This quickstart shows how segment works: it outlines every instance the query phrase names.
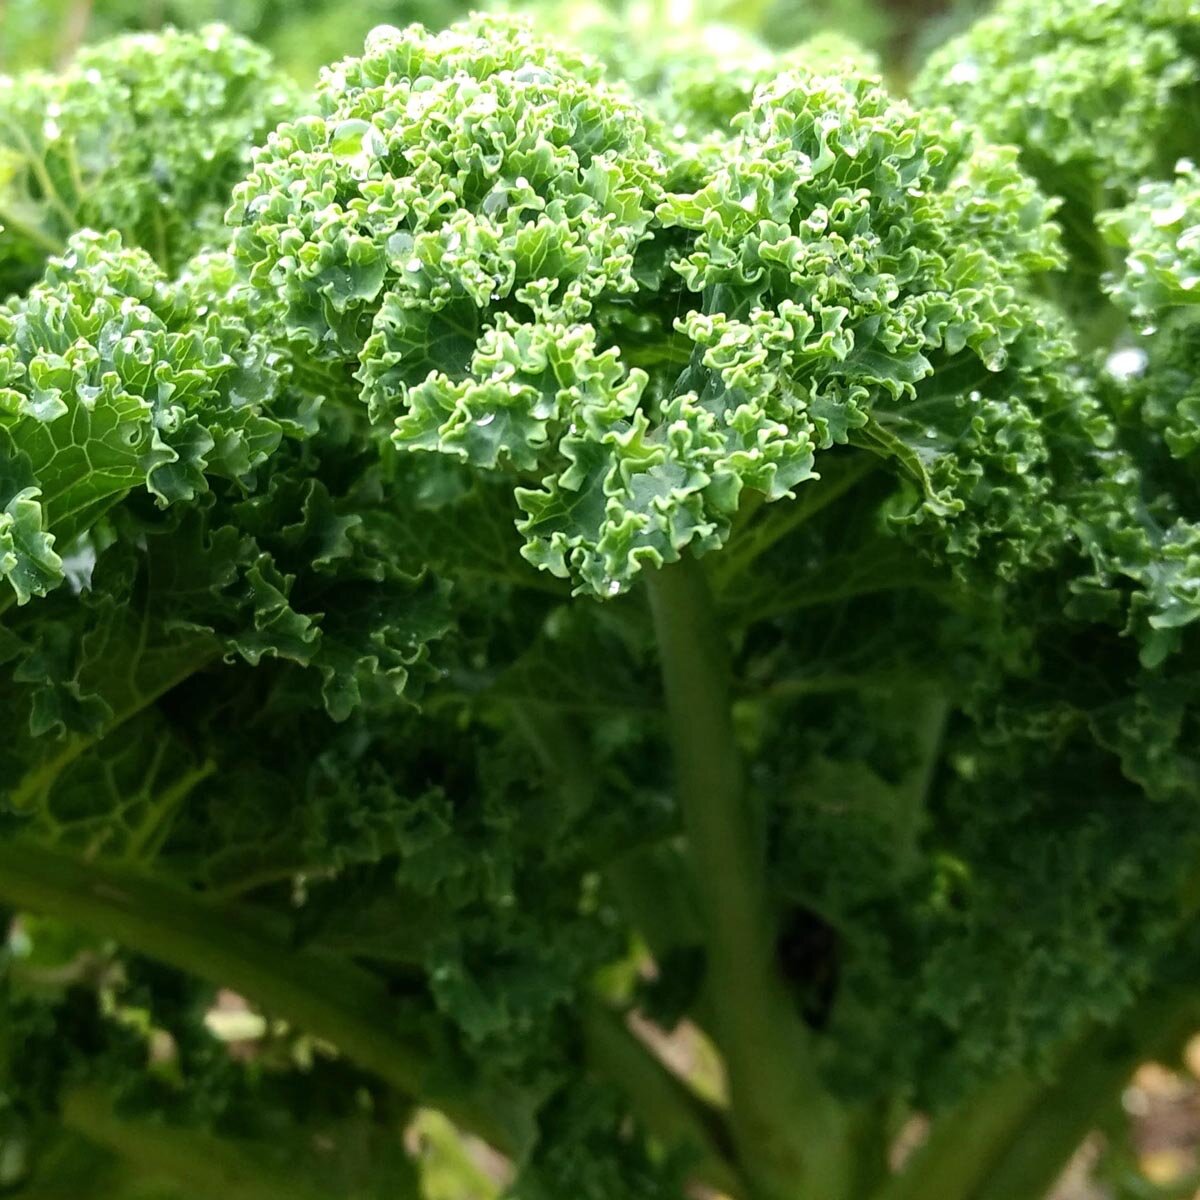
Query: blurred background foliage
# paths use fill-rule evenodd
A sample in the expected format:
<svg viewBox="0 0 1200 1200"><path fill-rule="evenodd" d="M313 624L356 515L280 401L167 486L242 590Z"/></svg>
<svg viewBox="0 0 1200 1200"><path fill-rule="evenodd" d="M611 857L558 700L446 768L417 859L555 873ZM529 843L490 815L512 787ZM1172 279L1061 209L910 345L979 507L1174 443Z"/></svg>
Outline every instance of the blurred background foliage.
<svg viewBox="0 0 1200 1200"><path fill-rule="evenodd" d="M0 0L0 72L11 73L35 67L52 68L65 62L81 44L127 31L156 29L168 24L189 29L217 20L271 48L278 62L302 83L312 82L321 66L360 49L364 34L375 25L417 22L440 28L473 8L496 7L500 0L329 0ZM845 34L880 55L892 75L902 77L936 44L959 30L987 6L986 0L649 0L612 1L612 7L630 10L631 24L644 27L650 20L668 27L685 28L707 22L727 23L757 35L769 44L785 48L823 31ZM516 5L526 9L574 7L559 0L516 0Z"/></svg>

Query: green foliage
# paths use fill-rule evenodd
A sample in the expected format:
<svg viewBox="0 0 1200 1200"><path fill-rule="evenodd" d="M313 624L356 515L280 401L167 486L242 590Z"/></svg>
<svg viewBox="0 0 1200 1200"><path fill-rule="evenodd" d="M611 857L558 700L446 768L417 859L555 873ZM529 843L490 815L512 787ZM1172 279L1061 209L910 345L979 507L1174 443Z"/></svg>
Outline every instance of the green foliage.
<svg viewBox="0 0 1200 1200"><path fill-rule="evenodd" d="M1200 495L1196 487L1193 455L1200 443L1200 407L1196 387L1200 326L1197 322L1194 290L1198 276L1196 234L1200 208L1194 166L1184 161L1174 182L1151 182L1141 185L1133 202L1124 209L1100 214L1098 227L1123 256L1123 267L1106 280L1107 289L1133 325L1128 342L1109 357L1104 378L1111 406L1119 414L1125 441L1140 464L1147 511L1136 536L1126 520L1119 550L1111 536L1119 571L1143 582L1143 593L1130 613L1156 631L1147 647L1154 658L1157 644L1175 644L1179 630L1200 618ZM1119 529L1115 513L1106 519L1111 531ZM1138 469L1129 461L1120 468L1128 473Z"/></svg>
<svg viewBox="0 0 1200 1200"><path fill-rule="evenodd" d="M1178 157L1189 152L1200 104L1200 8L1190 0L1052 0L1005 0L994 12L932 54L915 82L914 93L919 102L941 104L980 126L992 140L1020 145L1026 167L1049 193L1064 197L1063 219L1081 264L1096 270L1108 265L1091 225L1098 210L1130 200L1143 177L1164 177Z"/></svg>
<svg viewBox="0 0 1200 1200"><path fill-rule="evenodd" d="M876 58L858 42L828 30L823 23L812 37L786 39L768 44L744 25L706 20L666 22L656 10L630 5L620 12L603 4L549 4L531 9L539 26L549 34L585 48L604 63L609 77L624 82L635 92L648 115L657 118L676 155L685 161L670 163L675 173L685 169L690 156L710 142L716 155L731 133L732 120L749 107L754 89L790 66L833 71L850 64L868 72L877 68Z"/></svg>
<svg viewBox="0 0 1200 1200"><path fill-rule="evenodd" d="M1181 159L1176 180L1142 184L1131 206L1119 212L1104 214L1099 223L1109 241L1124 253L1124 271L1113 288L1119 302L1135 316L1152 326L1168 310L1200 302L1200 238L1195 219L1200 206L1200 177L1193 162Z"/></svg>
<svg viewBox="0 0 1200 1200"><path fill-rule="evenodd" d="M1099 4L1062 0L1047 4L1008 0L993 15L976 23L964 36L937 50L926 64L915 89L919 98L945 104L978 123L996 140L1022 145L1048 185L1068 182L1083 195L1126 193L1141 176L1158 173L1183 150L1188 135L1187 114L1194 111L1200 42L1200 10L1186 0L1153 0L1147 3L1106 0Z"/></svg>
<svg viewBox="0 0 1200 1200"><path fill-rule="evenodd" d="M677 268L699 303L677 325L694 348L689 378L702 408L731 414L725 461L708 469L715 482L724 474L775 501L812 476L824 450L855 444L891 462L910 477L915 494L909 511L901 499L894 516L919 523L938 522L947 552L977 558L984 542L1003 539L1001 554L1033 555L1056 516L1043 502L1055 437L1079 436L1076 406L1061 365L1071 349L1042 335L1033 347L1021 336L1036 316L1023 283L1059 261L1042 201L1004 153L974 150L957 133L924 123L868 79L842 82L785 75L758 92L731 154L703 191L664 204L664 221L698 231L696 240ZM734 485L726 502L730 514L741 487Z"/></svg>
<svg viewBox="0 0 1200 1200"><path fill-rule="evenodd" d="M57 546L70 547L115 504L137 488L151 494L163 505L195 499L212 475L247 482L278 445L282 427L265 414L278 383L267 344L255 340L237 316L221 310L198 314L184 288L170 285L145 252L123 249L118 236L84 233L73 238L64 257L51 260L40 283L0 312L0 394L5 517L0 571L22 603L55 587L65 578Z"/></svg>
<svg viewBox="0 0 1200 1200"><path fill-rule="evenodd" d="M704 1187L740 1200L1007 1200L1044 1195L1084 1131L1105 1121L1129 1067L1195 1016L1200 771L1199 180L1176 145L1196 90L1191 3L1007 3L929 63L915 107L881 82L871 56L832 34L779 49L780 30L670 22L664 14L562 8L371 32L363 51L327 67L306 103L253 44L222 28L125 37L84 50L63 72L0 82L0 270L11 295L0 309L0 895L0 1182L17 1196L441 1197L676 1199ZM895 1126L920 1113L931 1139L900 1174L886 1160ZM694 1066L715 1054L725 1075L715 1090ZM248 30L276 11L264 1L236 18ZM329 13L305 4L292 35Z"/></svg>
<svg viewBox="0 0 1200 1200"><path fill-rule="evenodd" d="M219 227L232 185L243 175L251 149L297 102L297 92L273 67L265 51L217 25L195 32L128 36L81 52L59 76L31 73L0 81L0 294L19 289L39 272L47 254L62 248L71 232L83 227L120 230L127 244L145 248L165 271L177 271L194 252L219 241Z"/></svg>
<svg viewBox="0 0 1200 1200"><path fill-rule="evenodd" d="M1051 458L1032 413L1047 404L1069 409L1074 398L1048 367L1063 349L1021 345L1020 334L1035 317L1019 282L1060 261L1037 196L1003 153L973 149L958 134L923 124L866 78L843 85L819 76L785 76L757 96L724 162L708 158L709 182L692 195L663 193L664 152L624 99L547 49L532 48L520 27L495 27L500 53L470 67L477 79L468 91L459 77L471 36L451 32L426 45L417 34L376 32L365 59L327 74L319 91L324 117L278 130L236 195L237 253L257 286L277 289L288 331L321 357L353 365L374 421L395 417L395 444L518 476L526 558L603 596L624 590L643 565L675 561L686 546L705 551L724 543L744 488L776 501L813 477L816 452L853 441L901 464L921 492L912 519L953 518L978 496L1001 510L955 521L951 550L974 556L982 539L1012 530L1021 555L1037 551L1028 529L1053 522L1054 514L1033 512L1044 484L1036 467ZM963 418L1010 361L1003 405ZM951 389L930 395L935 356L947 362ZM986 468L979 459L987 444L1005 448ZM1024 414L1012 411L1013 391L1030 393Z"/></svg>

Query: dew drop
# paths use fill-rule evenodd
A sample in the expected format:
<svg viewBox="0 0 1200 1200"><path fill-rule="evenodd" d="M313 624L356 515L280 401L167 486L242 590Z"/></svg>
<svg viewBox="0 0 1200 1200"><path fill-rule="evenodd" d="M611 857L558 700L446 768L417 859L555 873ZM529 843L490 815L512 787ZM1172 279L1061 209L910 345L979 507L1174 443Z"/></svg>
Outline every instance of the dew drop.
<svg viewBox="0 0 1200 1200"><path fill-rule="evenodd" d="M1106 371L1115 378L1122 379L1136 378L1144 372L1148 359L1145 351L1137 347L1126 347L1115 351L1108 356L1105 365Z"/></svg>
<svg viewBox="0 0 1200 1200"><path fill-rule="evenodd" d="M363 153L364 140L371 128L368 122L358 119L350 119L342 122L334 128L330 142L330 152L337 158L344 160L356 158Z"/></svg>
<svg viewBox="0 0 1200 1200"><path fill-rule="evenodd" d="M387 243L387 250L393 261L412 251L414 243L413 235L405 230L399 230L389 237Z"/></svg>
<svg viewBox="0 0 1200 1200"><path fill-rule="evenodd" d="M486 427L492 424L496 417L495 412L486 414L475 421L476 426L481 427Z"/></svg>

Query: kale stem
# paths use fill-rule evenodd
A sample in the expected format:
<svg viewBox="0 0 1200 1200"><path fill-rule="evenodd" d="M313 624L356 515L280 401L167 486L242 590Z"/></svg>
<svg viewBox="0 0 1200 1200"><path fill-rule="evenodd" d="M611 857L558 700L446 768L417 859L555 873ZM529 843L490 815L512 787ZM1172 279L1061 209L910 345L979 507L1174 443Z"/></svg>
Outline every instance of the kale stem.
<svg viewBox="0 0 1200 1200"><path fill-rule="evenodd" d="M982 1087L935 1124L930 1137L905 1168L872 1194L871 1200L920 1200L933 1195L940 1200L1009 1200L1013 1197L1039 1198L1049 1191L1086 1135L1100 1123L1138 1064L1150 1058L1167 1057L1200 1025L1200 986L1186 984L1153 991L1141 998L1115 1026L1091 1025L1060 1048L1051 1072L1011 1071ZM1179 891L1180 927L1186 931L1200 907L1200 870L1194 870Z"/></svg>
<svg viewBox="0 0 1200 1200"><path fill-rule="evenodd" d="M34 225L17 217L7 210L0 209L0 224L34 242L51 255L58 255L65 249L66 243L63 239L57 238Z"/></svg>
<svg viewBox="0 0 1200 1200"><path fill-rule="evenodd" d="M65 1093L62 1102L62 1124L135 1165L139 1177L172 1183L200 1200L319 1200L325 1193L296 1170L281 1166L275 1170L264 1160L263 1148L251 1142L217 1137L200 1130L174 1127L155 1121L133 1119L117 1115L110 1100L93 1087L73 1087Z"/></svg>
<svg viewBox="0 0 1200 1200"><path fill-rule="evenodd" d="M683 822L706 930L708 978L717 1041L725 1057L735 1138L756 1200L791 1200L807 1194L833 1200L845 1191L848 1168L842 1116L818 1079L811 1040L777 972L774 948L775 921L768 896L762 835L747 795L731 715L728 666L724 638L716 622L709 588L699 563L689 557L648 577L666 695L667 716Z"/></svg>
<svg viewBox="0 0 1200 1200"><path fill-rule="evenodd" d="M94 0L74 0L62 24L62 34L57 55L57 68L64 71L86 38L93 13Z"/></svg>
<svg viewBox="0 0 1200 1200"><path fill-rule="evenodd" d="M981 1089L935 1125L931 1137L901 1173L893 1177L874 1194L872 1200L921 1200L934 1195L940 1200L1011 1200L1015 1197L1034 1199L1047 1195L1088 1133L1099 1124L1139 1063L1191 1034L1200 1020L1200 994L1193 988L1146 996L1116 1028L1094 1026L1063 1048L1055 1065L1053 1081L1027 1071L1010 1072Z"/></svg>
<svg viewBox="0 0 1200 1200"><path fill-rule="evenodd" d="M227 905L218 905L134 870L89 861L21 839L0 839L0 897L19 908L58 918L237 993L334 1045L349 1058L405 1093L441 1110L465 1128L509 1153L519 1147L526 1133L527 1107L519 1097L469 1078L451 1084L442 1065L433 1061L424 1038L406 1035L397 1028L396 1011L384 985L367 972L331 953L289 947L284 938L253 914Z"/></svg>
<svg viewBox="0 0 1200 1200"><path fill-rule="evenodd" d="M1150 995L1116 1029L1098 1029L1069 1055L1054 1084L1046 1088L979 1186L970 1195L970 1200L1005 1200L1013 1196L1042 1196L1049 1192L1088 1133L1100 1122L1107 1108L1116 1101L1137 1066L1148 1058L1157 1057L1164 1047L1181 1045L1193 1033L1200 1018L1200 998L1193 989L1183 989Z"/></svg>
<svg viewBox="0 0 1200 1200"><path fill-rule="evenodd" d="M63 220L68 234L77 227L77 215L66 203L56 186L40 155L19 124L14 123L11 127L11 132L20 142L29 167L42 190L45 201Z"/></svg>
<svg viewBox="0 0 1200 1200"><path fill-rule="evenodd" d="M935 1196L940 1200L969 1200L979 1179L990 1169L998 1150L1011 1139L1046 1087L1045 1082L1021 1072L1007 1074L986 1086L936 1123L929 1139L914 1155L903 1171L887 1180L872 1200L920 1200Z"/></svg>
<svg viewBox="0 0 1200 1200"><path fill-rule="evenodd" d="M721 1112L704 1101L652 1054L644 1044L628 1030L618 1015L595 1003L583 1013L583 1034L591 1068L626 1092L631 1108L644 1125L667 1144L686 1145L700 1152L694 1168L695 1178L735 1200L745 1197L745 1185L730 1160L730 1148L725 1144L728 1134Z"/></svg>

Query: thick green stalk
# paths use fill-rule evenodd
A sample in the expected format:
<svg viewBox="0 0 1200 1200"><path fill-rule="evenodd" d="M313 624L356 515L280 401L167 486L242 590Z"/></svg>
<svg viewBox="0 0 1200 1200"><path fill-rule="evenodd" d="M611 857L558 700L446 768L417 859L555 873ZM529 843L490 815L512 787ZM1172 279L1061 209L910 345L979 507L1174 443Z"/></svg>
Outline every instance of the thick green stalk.
<svg viewBox="0 0 1200 1200"><path fill-rule="evenodd" d="M60 1115L64 1125L136 1166L140 1181L164 1182L181 1189L194 1200L323 1200L325 1193L307 1180L301 1172L281 1166L275 1169L263 1162L262 1148L247 1142L242 1144L196 1130L176 1128L157 1122L117 1117L110 1102L95 1088L73 1088L63 1096Z"/></svg>
<svg viewBox="0 0 1200 1200"><path fill-rule="evenodd" d="M1038 1200L1047 1195L1088 1133L1100 1124L1138 1064L1200 1023L1200 993L1182 991L1145 999L1117 1029L1094 1028L1065 1050L1055 1067L1053 1083L1026 1072L1013 1072L992 1084L936 1124L930 1138L900 1175L893 1177L873 1195L872 1200L923 1200L934 1195L940 1200Z"/></svg>
<svg viewBox="0 0 1200 1200"><path fill-rule="evenodd" d="M27 238L38 245L49 254L58 255L65 249L65 243L60 239L47 233L36 226L17 217L12 211L0 208L0 222L11 232Z"/></svg>
<svg viewBox="0 0 1200 1200"><path fill-rule="evenodd" d="M470 1078L448 1087L421 1039L396 1029L395 1008L382 983L347 961L312 949L292 950L261 921L233 907L217 905L131 869L86 862L65 853L12 839L0 842L0 898L17 907L55 917L234 991L337 1047L346 1056L422 1102L441 1109L458 1123L505 1151L518 1148L528 1133L529 1109L517 1095L500 1094Z"/></svg>
<svg viewBox="0 0 1200 1200"><path fill-rule="evenodd" d="M745 1184L731 1161L732 1148L726 1144L728 1133L722 1113L698 1097L683 1081L671 1072L629 1031L618 1015L597 1004L583 1013L583 1028L590 1066L606 1079L626 1092L631 1108L643 1124L669 1145L691 1148L697 1156L693 1170L694 1177L735 1200L745 1197Z"/></svg>
<svg viewBox="0 0 1200 1200"><path fill-rule="evenodd" d="M872 1200L921 1200L934 1195L940 1200L1038 1200L1048 1192L1087 1133L1103 1121L1138 1063L1172 1049L1200 1023L1200 986L1177 986L1157 990L1142 998L1116 1027L1094 1027L1060 1050L1051 1079L1017 1071L1000 1078L936 1123L931 1136L904 1170L872 1194ZM1180 928L1185 934L1200 908L1200 867L1187 876L1179 892Z"/></svg>
<svg viewBox="0 0 1200 1200"><path fill-rule="evenodd" d="M754 1200L792 1200L810 1196L833 1200L845 1193L849 1176L844 1117L819 1082L810 1037L775 969L775 919L768 898L761 831L746 794L732 722L725 641L715 619L709 590L700 565L687 558L650 576L649 587L666 694L668 722L687 843L704 915L708 958L708 987L714 1010L715 1034L727 1068L735 1139Z"/></svg>
<svg viewBox="0 0 1200 1200"><path fill-rule="evenodd" d="M1023 1124L1018 1137L1013 1138L980 1186L971 1194L971 1200L1005 1200L1013 1196L1045 1197L1085 1137L1100 1123L1110 1106L1114 1105L1139 1063L1156 1055L1161 1047L1187 1038L1200 1019L1200 1000L1193 991L1151 997L1142 1003L1129 1020L1116 1029L1094 1032L1070 1055L1052 1087L1045 1089Z"/></svg>
<svg viewBox="0 0 1200 1200"><path fill-rule="evenodd" d="M891 1177L875 1193L871 1200L967 1200L990 1170L1001 1149L1018 1135L1023 1123L1046 1088L1046 1083L1022 1072L1007 1075L969 1098L962 1106L937 1121L927 1142L917 1151L901 1173ZM1018 1200L1037 1200L1037 1196L1022 1196Z"/></svg>
<svg viewBox="0 0 1200 1200"><path fill-rule="evenodd" d="M1048 1195L1078 1148L1128 1081L1140 1058L1134 1045L1105 1044L1099 1040L1088 1043L1084 1053L1071 1057L1057 1082L1043 1091L1001 1153L991 1164L988 1173L969 1194L971 1200L1006 1200L1017 1195L1035 1200Z"/></svg>
<svg viewBox="0 0 1200 1200"><path fill-rule="evenodd" d="M515 1150L526 1135L527 1110L518 1097L484 1090L469 1079L449 1091L433 1083L433 1065L423 1045L393 1029L394 1009L382 986L367 973L332 955L289 948L262 923L228 905L217 905L126 868L89 863L23 841L0 842L0 896L20 907L55 916L236 991L337 1046L346 1055L427 1105L439 1107L465 1128L505 1150ZM737 1173L730 1161L721 1116L672 1076L614 1016L597 1009L586 1016L586 1037L592 1069L631 1092L633 1105L649 1129L670 1143L691 1145L697 1152L696 1177L736 1198L744 1193Z"/></svg>

